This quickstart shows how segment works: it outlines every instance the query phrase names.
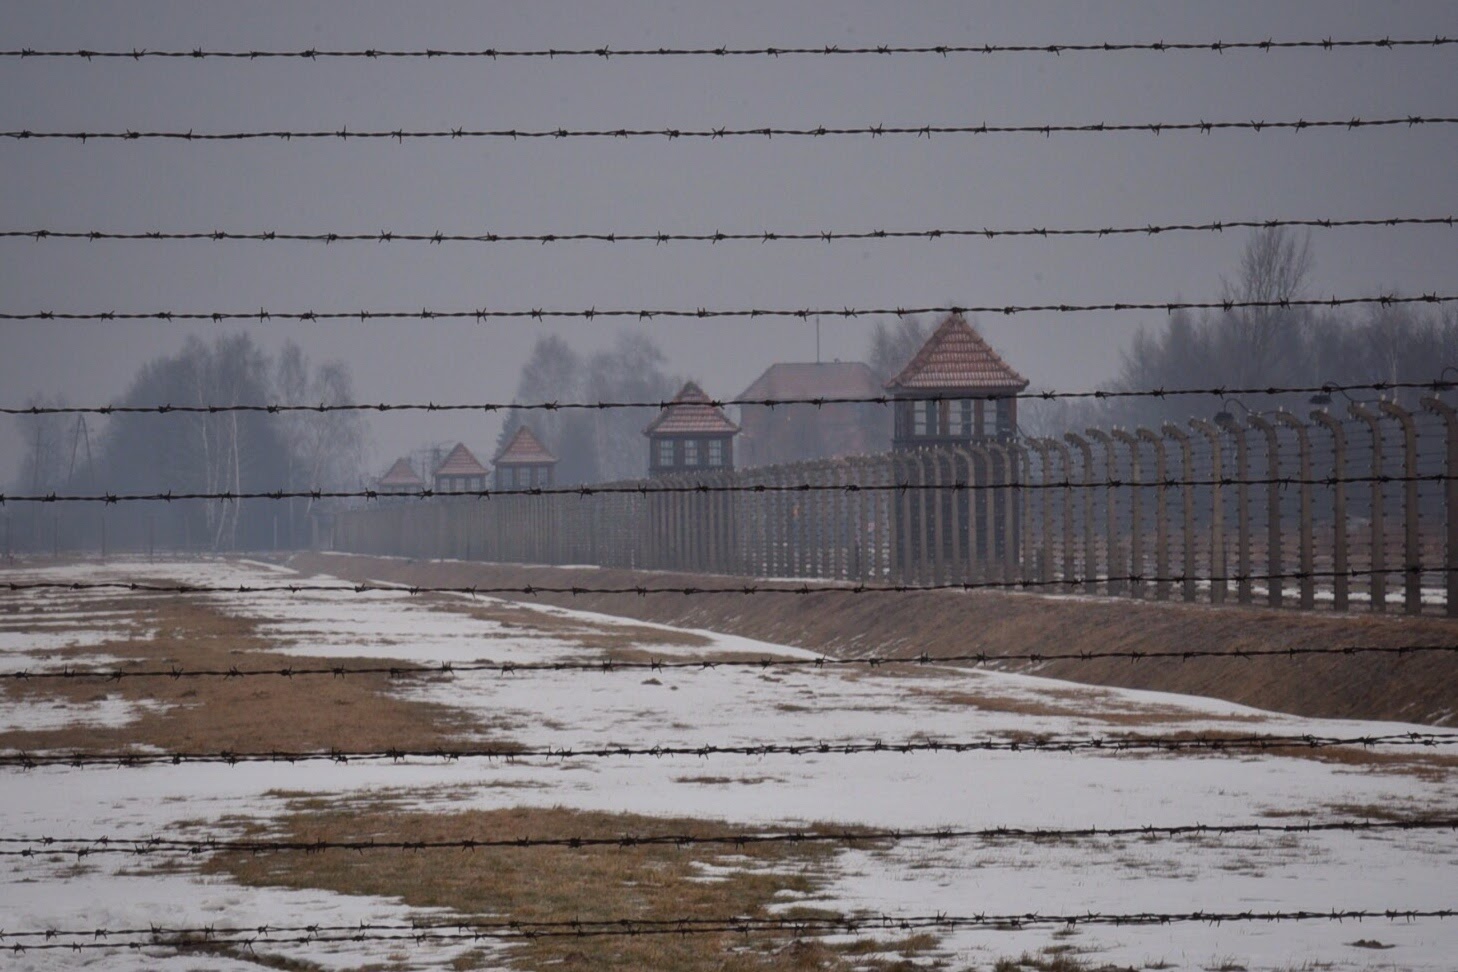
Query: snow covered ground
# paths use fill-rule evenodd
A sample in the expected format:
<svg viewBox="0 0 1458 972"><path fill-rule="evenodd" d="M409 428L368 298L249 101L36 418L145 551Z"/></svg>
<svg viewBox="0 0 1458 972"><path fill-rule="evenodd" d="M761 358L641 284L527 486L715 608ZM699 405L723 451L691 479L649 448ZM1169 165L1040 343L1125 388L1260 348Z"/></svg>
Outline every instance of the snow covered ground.
<svg viewBox="0 0 1458 972"><path fill-rule="evenodd" d="M672 757L356 765L323 764L0 770L0 831L11 837L165 836L209 820L216 836L235 836L227 817L267 818L287 809L277 791L404 796L422 808L542 806L680 816L784 827L820 823L908 828L1067 827L1323 821L1374 811L1454 814L1458 807L1458 772L1439 766L1417 774L1407 764L1355 764L1267 754L887 753L853 755ZM1430 728L1295 718L1206 699L1085 686L1005 673L918 667L903 669L740 669L535 673L462 672L447 680L400 682L399 693L481 714L523 746L670 745L978 738L1011 734L1236 733L1359 735ZM1458 907L1458 839L1444 831L1074 840L1059 842L910 841L838 853L827 886L808 903L852 914L929 914L1432 909ZM389 899L244 887L182 870L160 873L126 857L57 858L6 858L0 873L0 970L67 967L192 969L199 959L146 952L4 952L19 929L404 921L432 915ZM1458 967L1458 919L1398 923L1277 922L1080 928L948 931L939 957L953 968L977 968L1058 942L1074 945L1089 962L1184 970L1452 970ZM216 609L255 620L282 651L317 657L370 656L417 661L539 662L586 658L562 622L643 628L644 624L542 606L542 630L485 620L405 593L208 594ZM61 591L0 594L0 671L44 667L57 647L96 647L97 655L65 662L105 664L108 637L146 637L146 628L127 616L87 610L114 595ZM7 571L6 580L170 579L191 584L234 586L278 581L277 566L247 562L122 563ZM72 719L124 725L126 705L104 693L87 705L5 705L0 729L52 727ZM651 645L652 655L806 655L795 649L700 632L710 647ZM270 951L342 968L382 959L378 946L348 943L270 947ZM409 961L443 967L466 946L408 951ZM247 960L207 956L206 968L258 968ZM1351 945L1361 938L1393 946L1379 951Z"/></svg>

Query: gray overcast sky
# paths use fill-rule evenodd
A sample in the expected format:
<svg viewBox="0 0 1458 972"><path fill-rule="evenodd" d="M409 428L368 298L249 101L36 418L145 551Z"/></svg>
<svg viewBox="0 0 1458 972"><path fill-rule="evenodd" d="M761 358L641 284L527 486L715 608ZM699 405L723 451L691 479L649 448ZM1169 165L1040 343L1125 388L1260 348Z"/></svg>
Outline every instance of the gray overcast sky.
<svg viewBox="0 0 1458 972"><path fill-rule="evenodd" d="M1115 225L1244 218L1448 215L1458 211L1458 130L1428 129L1339 132L723 140L173 143L0 143L0 221L6 229L477 232L777 231ZM1401 51L737 58L406 61L6 61L0 64L0 129L566 128L1065 123L1458 115L1458 48ZM477 308L909 306L1215 298L1246 237L1233 233L1114 239L749 244L405 244L0 242L0 308L11 311ZM52 1L0 7L0 46L41 48L572 47L891 45L1458 36L1458 3L1435 2L983 2L507 3L221 2L97 4ZM344 358L365 401L509 399L533 337L551 327L584 349L603 345L620 324L406 322L243 325L270 348L292 336L316 359ZM0 400L19 405L34 391L62 392L75 404L101 404L122 392L138 366L215 325L0 322ZM1452 228L1317 231L1315 295L1454 289L1458 257ZM986 335L1039 387L1086 387L1110 378L1140 315L1025 315L981 320ZM774 360L814 360L814 329L791 321L658 321L645 326L668 350L673 371L702 379L712 394L734 395ZM376 467L424 440L462 439L489 455L497 420L472 416L375 419ZM871 323L824 320L825 357L859 358ZM14 472L20 445L10 423L0 429L0 482Z"/></svg>

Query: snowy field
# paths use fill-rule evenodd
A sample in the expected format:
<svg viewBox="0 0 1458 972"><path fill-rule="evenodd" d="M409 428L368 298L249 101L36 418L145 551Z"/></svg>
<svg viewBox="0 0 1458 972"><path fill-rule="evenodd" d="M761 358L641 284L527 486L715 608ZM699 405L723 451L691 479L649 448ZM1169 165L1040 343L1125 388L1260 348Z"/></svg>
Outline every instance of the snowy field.
<svg viewBox="0 0 1458 972"><path fill-rule="evenodd" d="M1 832L11 838L108 836L126 841L185 834L237 838L240 819L267 820L288 810L288 793L357 798L387 797L423 809L546 807L693 818L778 829L829 824L881 828L1063 828L1316 822L1384 815L1453 815L1458 809L1458 775L1440 753L1393 749L1402 759L1323 759L1266 754L896 753L383 763L0 769ZM529 673L461 672L448 679L400 680L394 692L474 714L523 747L751 745L757 743L959 740L1054 735L1263 733L1351 736L1431 728L1296 718L1205 699L1083 686L1026 676L921 666L912 668L745 669ZM1420 910L1458 907L1458 835L1439 830L1027 841L914 840L844 848L830 857L815 893L782 902L854 915ZM0 875L0 968L253 969L265 967L248 956L180 956L165 949L16 952L14 932L192 926L340 925L453 917L386 897L243 886L218 875L126 855L75 857L6 857ZM1263 972L1397 970L1451 971L1458 967L1458 919L1298 921L937 930L938 946L919 960L934 967L990 969L996 961L1062 945L1086 967ZM206 594L211 609L250 621L275 650L310 658L374 657L422 662L583 660L582 645L561 633L577 624L637 631L654 626L545 607L513 610L510 624L404 593ZM108 643L152 637L146 618L118 608L115 592L0 592L0 672L112 663ZM251 562L121 563L6 570L3 581L135 579L233 586L277 582L283 568ZM338 970L363 966L449 968L465 945L273 944L262 937L257 952ZM86 703L4 700L0 732L81 724L124 727L144 710L99 686ZM700 632L706 644L652 644L654 657L805 656L795 649Z"/></svg>

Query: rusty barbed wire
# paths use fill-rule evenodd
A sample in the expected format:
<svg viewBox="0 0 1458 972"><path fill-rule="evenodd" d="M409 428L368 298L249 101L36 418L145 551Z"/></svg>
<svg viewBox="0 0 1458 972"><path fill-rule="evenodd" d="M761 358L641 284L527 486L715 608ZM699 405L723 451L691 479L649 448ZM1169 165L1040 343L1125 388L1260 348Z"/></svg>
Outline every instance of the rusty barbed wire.
<svg viewBox="0 0 1458 972"><path fill-rule="evenodd" d="M669 398L630 401L499 403L378 403L298 404L273 403L249 404L56 406L0 406L0 414L19 415L83 414L211 414L237 412L277 414L300 413L421 411L430 412L478 411L485 412L599 410L635 408L660 410L681 404ZM1047 401L1070 399L1108 400L1202 396L1307 395L1371 391L1381 393L1404 391L1429 391L1435 394L1458 388L1458 381L1439 378L1426 381L1375 381L1351 384L1329 382L1317 385L1184 387L1128 390L1104 389L1065 391L1049 390L978 394L973 400L963 396L934 394L914 399L925 402L1022 400ZM860 397L797 397L712 399L696 404L719 408L734 406L774 407L800 405L819 407L848 404L892 405L898 398L886 394Z"/></svg>
<svg viewBox="0 0 1458 972"><path fill-rule="evenodd" d="M196 930L155 926L131 932L101 928L77 933L71 942L54 940L64 933L39 929L9 933L44 939L36 944L16 940L0 949L0 955L21 955L33 951L86 951L163 948L184 952L228 945L240 946L366 942L406 942L418 945L464 943L500 940L784 933L798 936L840 934L873 931L949 930L978 928L1008 930L1051 925L1074 927L1081 925L1132 926L1187 923L1216 924L1257 922L1334 921L1447 919L1458 915L1455 909L1303 909L1299 910L1100 913L1092 911L1066 914L1033 912L955 916L946 914L789 917L722 916L655 919L631 918L529 922L506 919L459 920L447 926L404 923L365 923L343 926L328 925L220 927L212 924Z"/></svg>
<svg viewBox="0 0 1458 972"><path fill-rule="evenodd" d="M647 243L658 245L673 242L824 242L917 239L931 240L965 238L973 239L1079 237L1153 236L1172 233L1219 232L1242 229L1432 226L1454 227L1456 216L1369 218L1228 220L1199 223L1148 224L1141 226L1110 226L1095 228L943 228L912 230L814 231L804 232L710 232L692 233L636 232L490 233L353 232L205 231L0 230L0 239L115 241L228 241L345 243L349 242L479 243L525 243L546 244L570 242Z"/></svg>
<svg viewBox="0 0 1458 972"><path fill-rule="evenodd" d="M38 858L61 855L78 859L100 855L151 856L173 854L196 856L207 854L320 853L334 849L353 852L557 848L573 849L712 846L740 849L759 845L896 843L922 841L1052 842L1136 838L1144 840L1193 836L1273 834L1292 835L1343 832L1365 833L1458 830L1458 816L1386 820L1354 819L1318 822L1287 823L1193 824L1162 826L1051 828L1008 827L960 828L859 828L776 831L740 831L718 834L623 834L615 836L506 837L418 840L287 840L204 838L38 837L0 837L0 857ZM46 933L7 932L0 928L0 938L37 937ZM115 930L111 934L145 934L145 929ZM59 935L90 935L91 931L55 931ZM300 927L284 927L280 931L304 930Z"/></svg>
<svg viewBox="0 0 1458 972"><path fill-rule="evenodd" d="M1328 52L1364 49L1436 48L1455 45L1458 39L1437 35L1430 38L1274 39L1231 41L1175 41L1025 44L845 45L831 44L815 46L613 48L607 45L591 47L515 49L511 48L327 49L311 47L294 50L273 49L223 50L198 47L183 49L52 49L20 48L0 51L0 59L115 59L139 61L145 59L233 59L237 60L284 59L320 60L441 59L533 59L674 57L740 57L910 55L949 57L955 55L1175 52L1262 52L1305 50Z"/></svg>
<svg viewBox="0 0 1458 972"><path fill-rule="evenodd" d="M242 594L383 593L411 595L444 594L471 596L519 595L532 596L551 594L573 595L610 594L645 596L656 594L687 596L724 595L790 595L795 596L828 595L898 594L941 591L1020 590L1102 584L1181 584L1186 581L1239 583L1259 581L1346 578L1404 574L1450 574L1458 571L1458 566L1397 566L1386 567L1264 572L1230 572L1221 577L1205 574L1108 574L1070 575L1057 579L988 580L918 584L869 585L864 583L826 579L786 586L760 583L747 583L721 587L622 585L618 586L540 585L500 586L483 585L455 586L398 585L369 582L340 584L307 583L238 585L172 584L131 581L0 581L0 590L15 593L45 591L87 591L106 590L144 594Z"/></svg>
<svg viewBox="0 0 1458 972"><path fill-rule="evenodd" d="M718 485L706 482L650 485L646 483L512 488L445 491L427 488L394 492L375 489L347 490L302 490L186 492L67 494L0 494L0 504L100 503L110 505L139 502L164 502L323 499L406 500L458 499L490 500L511 497L581 497L624 495L807 494L830 493L968 493L1015 490L1091 490L1133 487L1161 488L1225 486L1319 486L1447 482L1458 479L1458 474L1427 473L1423 474L1369 474L1310 477L1294 476L1124 479L1117 477L1088 481L1067 478L1034 482L922 482L903 480L884 483L755 483ZM917 453L909 453L907 461L916 462Z"/></svg>
<svg viewBox="0 0 1458 972"><path fill-rule="evenodd" d="M83 321L153 320L176 321L293 320L307 322L327 321L416 320L577 319L627 319L648 320L659 318L716 319L733 318L793 318L807 321L818 316L846 318L924 314L999 314L1157 311L1169 314L1183 310L1209 310L1323 308L1369 305L1385 307L1415 304L1458 304L1458 294L1431 293L1409 296L1394 293L1373 296L1261 300L1243 300L980 305L955 305L885 308L717 309L605 309L553 310L541 308L501 310L487 308L448 310L269 311L265 308L252 312L230 311L178 312L174 311L0 312L0 320Z"/></svg>
<svg viewBox="0 0 1458 972"><path fill-rule="evenodd" d="M894 125L789 127L643 128L591 129L548 128L544 129L360 129L266 130L219 132L198 132L194 130L40 131L25 129L0 131L0 137L15 140L240 142L245 141L346 140L455 140L478 139L531 140L662 138L668 140L720 140L740 138L921 137L948 135L989 135L1120 134L1209 133L1228 131L1262 132L1320 130L1347 132L1368 129L1458 126L1458 116L1407 115L1394 117L1298 120L1226 120L1222 121L1041 124Z"/></svg>
<svg viewBox="0 0 1458 972"><path fill-rule="evenodd" d="M0 672L0 681L32 682L81 680L115 682L143 679L187 680L217 678L228 680L262 677L359 676L383 675L391 678L446 677L464 673L486 672L502 675L569 672L594 673L735 670L866 668L918 665L1028 663L1039 664L1068 661L1246 660L1332 656L1389 655L1403 657L1427 654L1458 654L1458 645L1413 644L1392 646L1364 645L1272 648L1268 649L1096 650L1033 652L970 652L942 655L834 657L764 657L756 659L691 660L683 659L518 662L482 658L459 662L432 662L361 665L288 666L272 668L229 667L225 669L171 667L165 668L97 668L23 669Z"/></svg>
<svg viewBox="0 0 1458 972"><path fill-rule="evenodd" d="M1435 748L1458 745L1458 733L1407 732L1340 737L1311 735L1119 736L1030 736L1013 739L933 740L845 742L770 743L631 746L520 746L512 744L449 747L360 750L116 752L0 752L0 768L29 770L44 767L82 768L102 766L124 768L194 764L226 765L325 762L340 764L419 761L454 762L469 759L510 762L531 759L559 760L646 757L776 756L805 757L834 755L1002 752L1011 753L1062 753L1085 752L1118 753L1236 753L1344 748L1407 747Z"/></svg>

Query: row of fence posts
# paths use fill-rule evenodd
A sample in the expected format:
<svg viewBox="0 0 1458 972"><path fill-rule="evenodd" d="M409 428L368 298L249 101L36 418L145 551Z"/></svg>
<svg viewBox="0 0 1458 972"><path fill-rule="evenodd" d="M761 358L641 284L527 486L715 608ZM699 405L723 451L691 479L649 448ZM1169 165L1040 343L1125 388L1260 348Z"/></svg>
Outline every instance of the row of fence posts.
<svg viewBox="0 0 1458 972"><path fill-rule="evenodd" d="M1108 596L1282 606L1386 609L1394 593L1407 613L1420 613L1427 601L1458 617L1458 413L1431 397L1417 414L1393 402L1348 403L1349 422L1319 410L1307 422L1284 410L1136 429L1089 430L1056 438L1019 437L974 442L964 447L888 453L606 485L625 492L391 500L339 515L332 532L335 549L362 553L544 564L575 564L731 575L913 585L985 583ZM1443 584L1425 589L1424 575L1443 574ZM1401 592L1389 592L1389 574L1401 576Z"/></svg>

